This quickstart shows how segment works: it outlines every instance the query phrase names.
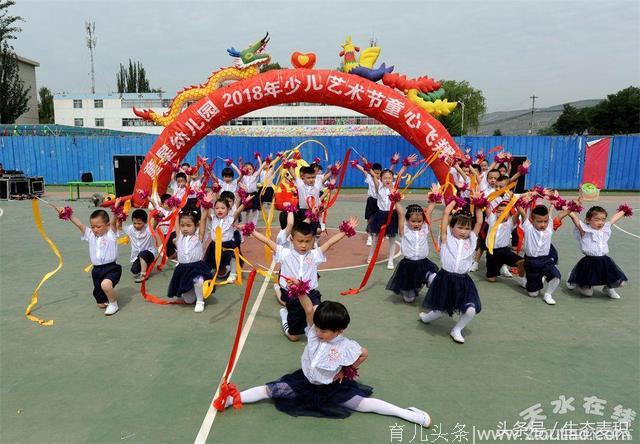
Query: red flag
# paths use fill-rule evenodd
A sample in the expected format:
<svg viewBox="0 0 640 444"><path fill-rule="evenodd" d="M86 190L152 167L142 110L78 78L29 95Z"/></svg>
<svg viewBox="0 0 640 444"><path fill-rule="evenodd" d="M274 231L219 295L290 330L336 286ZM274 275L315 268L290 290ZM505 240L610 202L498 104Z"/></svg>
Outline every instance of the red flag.
<svg viewBox="0 0 640 444"><path fill-rule="evenodd" d="M582 183L592 183L600 189L605 188L607 168L609 160L610 138L608 137L587 142L585 157L585 163L583 172Z"/></svg>

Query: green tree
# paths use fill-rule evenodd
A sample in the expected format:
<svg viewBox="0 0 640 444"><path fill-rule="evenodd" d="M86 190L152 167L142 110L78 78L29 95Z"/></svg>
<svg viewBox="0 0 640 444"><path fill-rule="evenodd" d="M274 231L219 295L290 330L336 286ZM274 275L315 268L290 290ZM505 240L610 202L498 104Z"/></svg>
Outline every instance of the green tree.
<svg viewBox="0 0 640 444"><path fill-rule="evenodd" d="M39 102L38 107L39 119L39 123L54 123L54 109L53 96L50 90L46 87L41 87L39 90Z"/></svg>
<svg viewBox="0 0 640 444"><path fill-rule="evenodd" d="M17 22L23 21L23 18L19 16L11 16L8 12L8 8L16 4L14 0L0 0L0 44L6 40L12 40L17 38L16 33L20 32L21 28L17 26ZM8 46L13 49L11 45Z"/></svg>
<svg viewBox="0 0 640 444"><path fill-rule="evenodd" d="M607 99L601 102L589 110L590 130L590 134L621 134L640 133L640 88L631 86L607 96Z"/></svg>
<svg viewBox="0 0 640 444"><path fill-rule="evenodd" d="M587 130L590 126L589 117L589 112L586 108L580 109L580 110L569 104L564 104L562 113L555 122L552 127L556 134L564 135L581 134Z"/></svg>
<svg viewBox="0 0 640 444"><path fill-rule="evenodd" d="M16 39L16 34L22 30L16 24L24 19L20 18L22 17L9 15L8 8L16 3L12 0L0 0L0 123L5 124L9 124L14 123L17 118L29 110L27 105L28 101L30 88L25 88L24 83L19 76L19 69L17 55L13 52L13 48L9 43L10 40Z"/></svg>
<svg viewBox="0 0 640 444"><path fill-rule="evenodd" d="M128 67L126 67L122 64L120 64L119 70L116 75L117 87L117 93L137 93L158 92L162 92L161 89L150 88L149 81L146 74L146 71L140 61L133 62L129 59Z"/></svg>
<svg viewBox="0 0 640 444"><path fill-rule="evenodd" d="M444 125L451 135L458 135L467 134L470 130L477 131L480 121L481 116L486 112L486 101L481 90L473 88L468 81L445 80L440 82L445 91L445 96L449 102L462 102L464 106L459 103L455 110L447 116L437 116L438 120ZM464 108L464 125L462 125L463 111Z"/></svg>
<svg viewBox="0 0 640 444"><path fill-rule="evenodd" d="M497 128L499 129L494 130L493 135L494 136L502 136L502 134L501 129Z"/></svg>

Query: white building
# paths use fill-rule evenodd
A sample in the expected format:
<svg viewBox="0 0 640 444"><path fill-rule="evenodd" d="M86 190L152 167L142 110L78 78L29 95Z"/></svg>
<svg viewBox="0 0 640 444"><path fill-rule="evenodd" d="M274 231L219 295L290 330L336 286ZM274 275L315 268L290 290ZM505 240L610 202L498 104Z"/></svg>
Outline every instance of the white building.
<svg viewBox="0 0 640 444"><path fill-rule="evenodd" d="M38 62L17 55L18 67L18 76L24 83L25 88L29 88L28 107L29 107L28 111L18 117L15 122L17 124L39 124L38 105L38 91L36 81L36 73L35 68L39 66Z"/></svg>
<svg viewBox="0 0 640 444"><path fill-rule="evenodd" d="M146 93L142 94L130 93L120 94L114 93L98 95L61 93L54 96L55 123L61 125L128 131L132 131L159 134L164 127L139 119L131 109L135 107L140 110L149 108L159 113L166 112L173 98L160 93ZM322 126L370 126L381 127L380 123L369 117L346 108L316 104L299 103L268 107L254 111L224 124L224 132L228 133L231 127L245 127L244 131L251 129L246 127L261 127Z"/></svg>

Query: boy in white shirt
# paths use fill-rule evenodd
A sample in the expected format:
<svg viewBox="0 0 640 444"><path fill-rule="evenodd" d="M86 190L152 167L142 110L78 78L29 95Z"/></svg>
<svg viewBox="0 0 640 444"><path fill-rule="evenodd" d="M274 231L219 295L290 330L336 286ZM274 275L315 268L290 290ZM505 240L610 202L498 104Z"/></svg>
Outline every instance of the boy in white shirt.
<svg viewBox="0 0 640 444"><path fill-rule="evenodd" d="M148 266L152 263L157 255L157 251L154 239L147 224L148 218L147 213L142 209L137 209L133 211L131 218L133 224L125 226L122 231L129 236L131 251L130 263L131 262L131 271L134 276L134 281L138 283L144 281Z"/></svg>

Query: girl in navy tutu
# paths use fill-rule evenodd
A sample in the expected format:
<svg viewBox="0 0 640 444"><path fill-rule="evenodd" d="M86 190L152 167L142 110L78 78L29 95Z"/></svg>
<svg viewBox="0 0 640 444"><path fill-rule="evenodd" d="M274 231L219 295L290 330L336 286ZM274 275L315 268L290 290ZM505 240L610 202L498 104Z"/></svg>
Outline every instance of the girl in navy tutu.
<svg viewBox="0 0 640 444"><path fill-rule="evenodd" d="M349 417L352 411L368 412L398 417L428 428L431 424L431 418L427 413L414 407L402 408L379 399L370 398L373 389L354 380L358 369L368 356L368 351L353 340L348 339L342 334L351 320L347 310L340 302L326 301L319 304L314 312L313 303L305 293L299 299L306 315L307 323L305 330L308 340L301 358L301 369L283 376L279 379L241 392L240 397L243 404L252 403L271 398L274 402L277 409L293 416L308 416L338 418ZM233 397L229 396L226 401L226 407L233 405Z"/></svg>
<svg viewBox="0 0 640 444"><path fill-rule="evenodd" d="M569 289L577 288L580 293L586 296L592 296L594 286L603 285L602 291L612 299L619 299L620 295L614 290L626 283L628 279L624 273L608 255L609 250L608 241L611 236L611 227L623 217L632 215L631 209L627 205L622 205L609 221L606 220L608 215L607 211L599 206L591 207L586 214L586 223L580 220L577 213L571 211L570 216L575 225L575 234L580 244L580 249L585 256L574 266L567 283Z"/></svg>
<svg viewBox="0 0 640 444"><path fill-rule="evenodd" d="M437 273L438 267L427 258L429 252L430 216L436 203L431 203L425 212L421 206L414 204L407 206L406 211L399 202L396 206L399 222L398 231L401 237L401 252L404 257L399 263L387 285L386 289L402 296L405 302L410 303L415 300L424 284L430 285Z"/></svg>
<svg viewBox="0 0 640 444"><path fill-rule="evenodd" d="M451 331L450 336L456 342L462 344L466 341L462 335L462 330L481 310L480 298L474 283L468 274L472 264L479 232L482 226L483 218L482 209L476 206L476 213L475 224L471 214L461 211L451 214L456 204L454 199L446 206L441 223L440 244L440 254L442 267L438 272L430 287L422 306L431 309L429 313L421 312L419 316L422 322L428 323L439 318L446 313L452 316L454 312L458 312L462 315Z"/></svg>
<svg viewBox="0 0 640 444"><path fill-rule="evenodd" d="M260 174L264 167L264 165L261 161L259 156L257 156L259 166L256 171L253 164L247 162L242 165L242 171L237 185L246 192L248 196L252 196L251 203L243 210L248 213L244 219L244 223L251 222L257 225L258 217L258 213L261 207L260 204L260 198L258 194L258 182Z"/></svg>
<svg viewBox="0 0 640 444"><path fill-rule="evenodd" d="M378 162L370 164L363 156L362 159L364 166L356 164L355 168L361 171L365 177L365 182L368 187L368 195L365 208L365 212L366 230L368 234L366 244L367 246L371 246L373 242L373 238L370 232L370 220L377 211L378 210L377 201L377 193L374 181L371 176L374 176L379 179L382 169L382 165Z"/></svg>
<svg viewBox="0 0 640 444"><path fill-rule="evenodd" d="M193 209L183 209L179 215L178 223L179 227L176 227L176 237L175 242L179 264L174 270L168 289L168 297L181 297L187 305L195 303L194 312L199 313L204 311L205 305L203 291L204 280L212 279L213 275L203 260L203 241L206 228L206 222L204 218L200 219L200 211Z"/></svg>
<svg viewBox="0 0 640 444"><path fill-rule="evenodd" d="M381 228L387 221L391 205L391 201L390 197L394 191L394 173L391 169L386 169L381 172L379 177L368 172L374 183L377 194L377 205L378 209L374 215L369 219L369 230L373 237L373 241L371 246L369 255L367 259L367 264L371 261L378 239ZM398 231L398 214L394 212L386 229L385 235L388 239L389 243L389 249L387 269L394 270L394 265L393 258L395 254L396 248L395 238ZM417 156L414 154L405 159L412 164L417 160ZM408 166L404 165L398 173L401 179Z"/></svg>

